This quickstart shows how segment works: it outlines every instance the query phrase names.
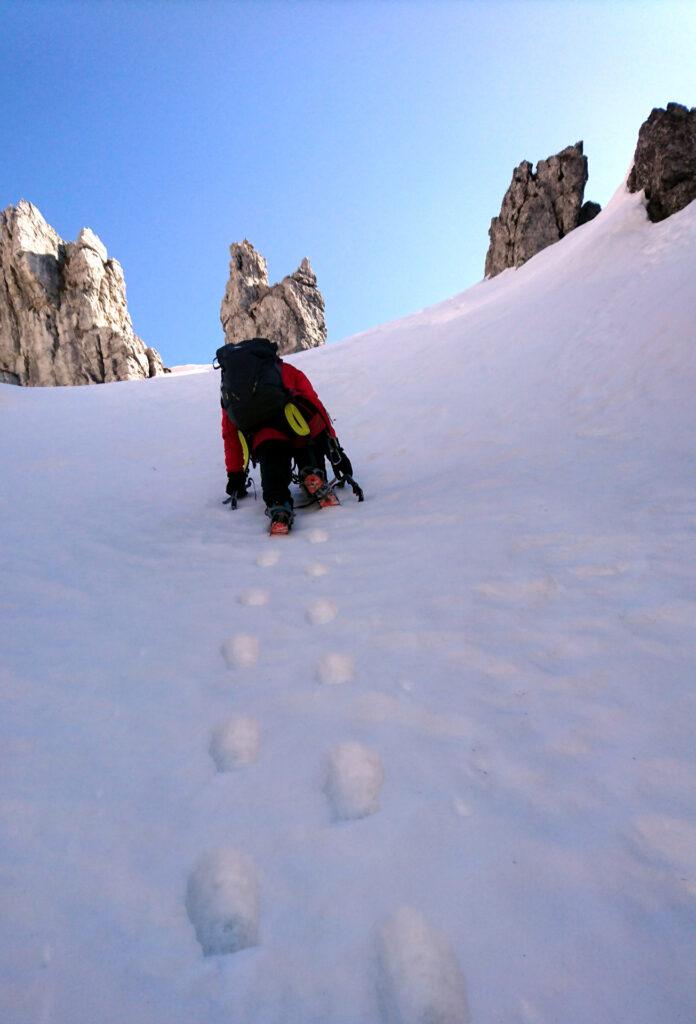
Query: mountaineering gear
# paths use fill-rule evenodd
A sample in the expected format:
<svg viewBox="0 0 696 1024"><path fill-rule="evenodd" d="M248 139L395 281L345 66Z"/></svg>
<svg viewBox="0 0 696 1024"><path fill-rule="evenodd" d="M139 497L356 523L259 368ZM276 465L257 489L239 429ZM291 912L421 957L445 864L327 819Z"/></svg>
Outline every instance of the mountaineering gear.
<svg viewBox="0 0 696 1024"><path fill-rule="evenodd" d="M246 471L249 465L250 457L249 447L243 433L238 430L238 437L242 452L243 466L244 471Z"/></svg>
<svg viewBox="0 0 696 1024"><path fill-rule="evenodd" d="M310 495L314 495L321 491L325 485L326 481L319 472L312 469L308 469L301 474L300 479L302 485Z"/></svg>
<svg viewBox="0 0 696 1024"><path fill-rule="evenodd" d="M337 437L334 436L327 439L328 456L337 478L346 477L352 477L353 469L350 460L343 449Z"/></svg>
<svg viewBox="0 0 696 1024"><path fill-rule="evenodd" d="M290 402L285 405L284 413L288 423L295 434L303 437L310 435L310 429L306 419L295 404Z"/></svg>
<svg viewBox="0 0 696 1024"><path fill-rule="evenodd" d="M227 344L217 350L216 358L221 370L221 405L233 423L248 436L252 435L258 428L282 415L288 399L282 379L277 349L277 345L266 339L259 338L245 341L235 345Z"/></svg>
<svg viewBox="0 0 696 1024"><path fill-rule="evenodd" d="M277 517L276 519L272 520L269 530L270 536L287 535L290 531L290 527L287 523Z"/></svg>
<svg viewBox="0 0 696 1024"><path fill-rule="evenodd" d="M236 497L239 499L246 497L247 493L246 482L246 473L243 471L234 471L227 474L227 480L226 493L231 497Z"/></svg>
<svg viewBox="0 0 696 1024"><path fill-rule="evenodd" d="M330 486L326 482L325 474L321 471L311 469L303 471L300 475L300 483L310 497L314 499L322 508L332 507L340 504L340 502Z"/></svg>
<svg viewBox="0 0 696 1024"><path fill-rule="evenodd" d="M341 502L332 490L328 487L326 494L317 497L317 501L321 509L322 508L327 508L339 506Z"/></svg>
<svg viewBox="0 0 696 1024"><path fill-rule="evenodd" d="M294 519L294 514L291 507L287 504L281 504L267 508L265 514L271 519L269 530L270 535L283 535L288 533L292 526Z"/></svg>
<svg viewBox="0 0 696 1024"><path fill-rule="evenodd" d="M343 449L337 437L327 437L327 444L328 456L334 470L336 479L333 483L342 489L347 482L360 502L364 501L364 493L361 487L353 478L353 469L350 460Z"/></svg>
<svg viewBox="0 0 696 1024"><path fill-rule="evenodd" d="M363 502L365 497L362 489L352 476L345 476L335 481L335 485L341 488L347 483L350 485L353 492L356 496L359 502Z"/></svg>
<svg viewBox="0 0 696 1024"><path fill-rule="evenodd" d="M252 433L244 432L254 461L259 461L258 447L266 441L274 440L282 441L291 449L291 453L300 451L302 447L325 431L332 437L335 433L329 415L303 372L286 362L280 361L280 373L286 393L286 401L296 406L309 427L309 435L299 436L290 426L284 412L272 423L265 424ZM222 435L224 441L226 470L241 470L244 466L244 454L238 428L231 420L227 412L222 409ZM231 348L240 347L229 345L222 348Z"/></svg>
<svg viewBox="0 0 696 1024"><path fill-rule="evenodd" d="M290 525L281 518L276 517L271 523L269 529L269 533L271 536L286 535L290 532Z"/></svg>

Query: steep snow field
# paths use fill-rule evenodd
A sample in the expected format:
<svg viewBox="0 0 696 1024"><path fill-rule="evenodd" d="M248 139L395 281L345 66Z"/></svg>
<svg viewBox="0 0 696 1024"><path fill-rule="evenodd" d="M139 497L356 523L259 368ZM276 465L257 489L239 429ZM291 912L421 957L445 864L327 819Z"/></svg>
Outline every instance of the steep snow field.
<svg viewBox="0 0 696 1024"><path fill-rule="evenodd" d="M600 217L530 261L437 307L297 359L326 402L368 497L363 505L346 495L341 509L300 513L290 538L268 538L261 501L226 509L216 373L191 372L146 382L47 391L0 386L2 607L0 1018L4 1024L459 1024L469 1018L481 1024L691 1024L696 1018L696 677L696 204L660 225L649 225L639 198L620 191Z"/></svg>

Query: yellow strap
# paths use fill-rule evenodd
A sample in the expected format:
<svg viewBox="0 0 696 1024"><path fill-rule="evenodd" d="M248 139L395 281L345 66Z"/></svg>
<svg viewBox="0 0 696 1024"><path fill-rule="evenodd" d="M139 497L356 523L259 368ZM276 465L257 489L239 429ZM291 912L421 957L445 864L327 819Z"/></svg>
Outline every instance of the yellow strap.
<svg viewBox="0 0 696 1024"><path fill-rule="evenodd" d="M245 437L243 433L238 428L238 434L242 449L243 457L243 470L246 471L249 461L249 449L248 444Z"/></svg>
<svg viewBox="0 0 696 1024"><path fill-rule="evenodd" d="M287 403L284 410L287 421L293 431L300 436L305 436L309 435L310 431L309 425L297 406L292 403Z"/></svg>

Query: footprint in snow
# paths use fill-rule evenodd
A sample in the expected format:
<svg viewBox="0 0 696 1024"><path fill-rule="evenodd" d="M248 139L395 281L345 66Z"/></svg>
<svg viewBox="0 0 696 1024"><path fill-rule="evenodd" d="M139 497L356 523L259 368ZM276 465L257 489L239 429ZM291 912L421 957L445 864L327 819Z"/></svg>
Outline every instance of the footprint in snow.
<svg viewBox="0 0 696 1024"><path fill-rule="evenodd" d="M259 607L267 604L270 596L268 591L260 588L254 588L240 594L238 599L241 604L248 606Z"/></svg>
<svg viewBox="0 0 696 1024"><path fill-rule="evenodd" d="M214 851L202 857L189 877L186 898L186 908L204 955L229 954L258 944L259 918L259 886L256 868L251 859L238 850L229 847Z"/></svg>
<svg viewBox="0 0 696 1024"><path fill-rule="evenodd" d="M440 1024L466 1024L470 1021L465 980L455 954L447 937L435 929L412 907L403 907L389 918L380 931L378 943L378 979L380 1003L384 1020L390 1024L425 1024L436 1021Z"/></svg>
<svg viewBox="0 0 696 1024"><path fill-rule="evenodd" d="M335 602L327 598L319 598L309 603L306 608L306 616L309 622L313 625L320 625L328 623L334 620L338 613L338 608Z"/></svg>
<svg viewBox="0 0 696 1024"><path fill-rule="evenodd" d="M329 567L321 562L313 562L306 566L305 573L312 578L319 578L329 573Z"/></svg>
<svg viewBox="0 0 696 1024"><path fill-rule="evenodd" d="M332 809L334 817L339 820L348 820L366 817L379 811L379 796L384 777L384 773L380 757L377 752L358 742L343 742L333 747L329 754L326 778L324 789Z"/></svg>
<svg viewBox="0 0 696 1024"><path fill-rule="evenodd" d="M313 544L325 543L329 538L329 534L326 530L319 528L314 528L309 530L307 536L308 541Z"/></svg>
<svg viewBox="0 0 696 1024"><path fill-rule="evenodd" d="M352 656L330 651L318 660L317 667L317 674L320 682L325 685L340 685L351 681L354 677L355 663Z"/></svg>
<svg viewBox="0 0 696 1024"><path fill-rule="evenodd" d="M260 553L256 559L256 565L260 567L271 567L276 565L280 559L280 552L277 550L268 550Z"/></svg>
<svg viewBox="0 0 696 1024"><path fill-rule="evenodd" d="M212 758L219 772L226 772L252 764L257 760L260 742L260 728L257 719L245 716L235 716L219 724L211 738L209 749Z"/></svg>
<svg viewBox="0 0 696 1024"><path fill-rule="evenodd" d="M228 668L237 669L251 667L256 663L259 655L259 642L257 637L244 634L239 634L226 640L222 645L221 651Z"/></svg>

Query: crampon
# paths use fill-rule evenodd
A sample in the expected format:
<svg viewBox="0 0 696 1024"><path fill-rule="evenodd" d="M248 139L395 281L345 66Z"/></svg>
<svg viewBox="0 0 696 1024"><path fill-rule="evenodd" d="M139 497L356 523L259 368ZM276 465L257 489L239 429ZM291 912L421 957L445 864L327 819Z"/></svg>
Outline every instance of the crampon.
<svg viewBox="0 0 696 1024"><path fill-rule="evenodd" d="M270 519L269 533L271 536L288 534L292 526L294 516L292 510L284 506L275 506L266 510L266 514Z"/></svg>
<svg viewBox="0 0 696 1024"><path fill-rule="evenodd" d="M333 488L325 482L319 474L310 472L302 478L302 485L310 497L319 504L320 507L325 508L339 505L340 501L334 492Z"/></svg>

